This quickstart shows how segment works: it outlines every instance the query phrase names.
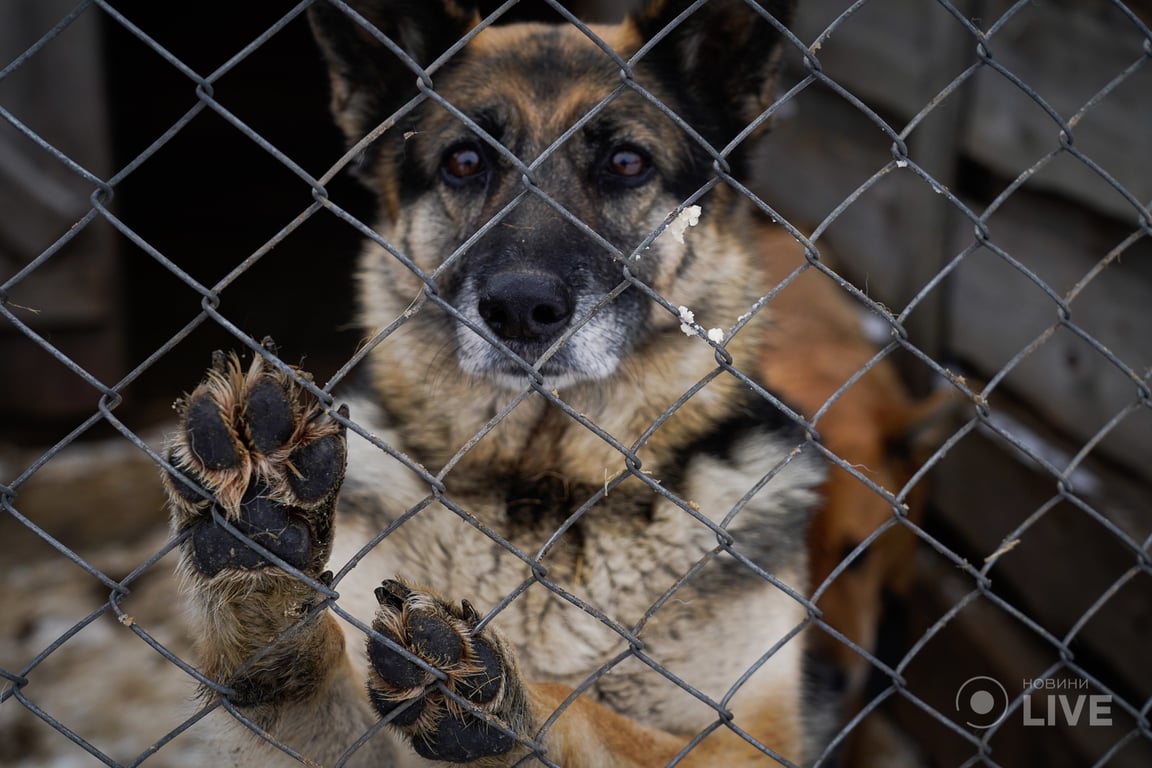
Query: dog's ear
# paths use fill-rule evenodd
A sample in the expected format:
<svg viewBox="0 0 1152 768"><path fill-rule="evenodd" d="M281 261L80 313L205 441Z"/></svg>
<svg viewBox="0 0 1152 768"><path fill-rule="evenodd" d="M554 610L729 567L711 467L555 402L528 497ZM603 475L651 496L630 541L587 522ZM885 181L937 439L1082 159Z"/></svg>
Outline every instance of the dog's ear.
<svg viewBox="0 0 1152 768"><path fill-rule="evenodd" d="M328 62L332 89L332 111L349 140L356 141L390 115L397 108L417 93L416 84L420 68L426 67L473 27L477 21L476 11L451 0L347 0L347 5L398 47L404 55L399 55L377 37L375 31L327 0L320 0L308 10L313 32Z"/></svg>
<svg viewBox="0 0 1152 768"><path fill-rule="evenodd" d="M672 78L696 100L698 107L717 121L721 140L728 141L765 110L772 102L781 46L781 35L775 26L745 0L710 0L669 30L644 59L667 79ZM631 19L644 42L652 41L692 4L692 0L652 0ZM756 4L783 26L790 24L795 5L794 0L755 0Z"/></svg>

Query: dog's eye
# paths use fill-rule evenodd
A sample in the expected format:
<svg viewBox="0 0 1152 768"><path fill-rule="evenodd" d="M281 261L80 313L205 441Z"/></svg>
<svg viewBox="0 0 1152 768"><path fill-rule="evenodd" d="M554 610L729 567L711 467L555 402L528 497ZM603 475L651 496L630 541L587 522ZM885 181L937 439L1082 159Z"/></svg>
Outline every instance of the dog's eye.
<svg viewBox="0 0 1152 768"><path fill-rule="evenodd" d="M641 151L630 147L622 147L614 150L607 157L603 170L605 177L609 180L630 187L638 186L648 180L651 175L653 167L649 156Z"/></svg>
<svg viewBox="0 0 1152 768"><path fill-rule="evenodd" d="M441 171L446 181L457 185L480 178L487 170L485 160L479 148L470 144L461 144L450 149L446 152L441 161Z"/></svg>
<svg viewBox="0 0 1152 768"><path fill-rule="evenodd" d="M644 157L637 152L630 150L620 150L612 154L610 161L610 169L615 174L624 177L637 177L644 173L648 166Z"/></svg>

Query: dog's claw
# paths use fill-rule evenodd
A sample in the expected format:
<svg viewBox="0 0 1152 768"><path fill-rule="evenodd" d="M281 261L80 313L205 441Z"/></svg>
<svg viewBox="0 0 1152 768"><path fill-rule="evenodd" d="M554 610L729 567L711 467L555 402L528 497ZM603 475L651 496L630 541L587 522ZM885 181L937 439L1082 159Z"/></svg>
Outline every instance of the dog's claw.
<svg viewBox="0 0 1152 768"><path fill-rule="evenodd" d="M378 602L382 605L386 604L397 610L403 607L404 603L411 594L411 589L399 581L391 580L385 580L380 586L376 588L374 593Z"/></svg>
<svg viewBox="0 0 1152 768"><path fill-rule="evenodd" d="M474 628L475 626L479 624L481 617L479 613L467 599L463 599L461 602L462 616L467 623Z"/></svg>

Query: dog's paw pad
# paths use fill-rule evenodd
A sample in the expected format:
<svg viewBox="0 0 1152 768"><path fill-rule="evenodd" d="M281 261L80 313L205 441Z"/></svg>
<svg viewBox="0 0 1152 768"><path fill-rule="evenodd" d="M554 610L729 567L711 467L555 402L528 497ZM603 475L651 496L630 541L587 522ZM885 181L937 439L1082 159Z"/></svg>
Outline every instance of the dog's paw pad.
<svg viewBox="0 0 1152 768"><path fill-rule="evenodd" d="M245 537L291 566L318 575L330 548L332 512L346 462L345 430L326 413L316 399L289 374L274 369L258 355L246 372L236 358L219 355L201 385L176 405L182 422L169 455L174 468L208 492L209 498L174 476L165 477L173 519L177 531L191 530L189 560L197 572L210 577L229 569L248 570L269 566L271 560L251 546ZM219 516L229 523L233 531L218 522Z"/></svg>
<svg viewBox="0 0 1152 768"><path fill-rule="evenodd" d="M376 674L392 688L408 689L423 686L432 682L434 678L432 673L407 656L384 643L373 638L368 644L368 656ZM375 630L401 648L407 644L400 637L390 630L381 626Z"/></svg>
<svg viewBox="0 0 1152 768"><path fill-rule="evenodd" d="M218 470L238 467L241 462L241 447L237 436L215 400L207 392L194 397L187 406L184 429L188 449L198 462L208 469Z"/></svg>
<svg viewBox="0 0 1152 768"><path fill-rule="evenodd" d="M367 642L370 665L369 695L378 712L410 737L414 748L424 758L458 763L507 752L515 746L515 737L491 722L506 722L507 691L516 682L509 679L509 666L502 658L499 645L489 634L477 631L478 614L466 603L456 607L395 581L386 581L375 592L381 607L373 624L374 630L403 650L372 636ZM491 717L482 717L460 704L451 694L463 698Z"/></svg>
<svg viewBox="0 0 1152 768"><path fill-rule="evenodd" d="M285 445L291 437L295 428L295 413L283 387L270 378L264 378L251 388L247 396L245 406L245 420L250 445L258 452L268 454Z"/></svg>
<svg viewBox="0 0 1152 768"><path fill-rule="evenodd" d="M345 441L343 434L333 434L318 439L301 447L291 454L289 462L295 470L287 476L288 483L297 498L304 502L314 502L323 498L332 492L343 475L346 457Z"/></svg>
<svg viewBox="0 0 1152 768"><path fill-rule="evenodd" d="M409 641L413 652L437 667L450 667L459 663L464 653L464 641L452 626L436 615L414 612L409 621Z"/></svg>
<svg viewBox="0 0 1152 768"><path fill-rule="evenodd" d="M413 737L412 746L418 754L429 760L461 763L508 752L515 744L515 738L468 713L446 712L430 735Z"/></svg>
<svg viewBox="0 0 1152 768"><path fill-rule="evenodd" d="M493 700L500 691L504 673L499 657L490 644L482 638L472 638L473 653L479 668L475 671L461 676L457 684L457 691L473 702L485 703Z"/></svg>
<svg viewBox="0 0 1152 768"><path fill-rule="evenodd" d="M258 485L250 489L241 503L239 517L231 523L241 533L294 567L303 569L310 562L313 550L311 535L301 516L304 510L291 508L273 501L262 495L267 491L266 487ZM251 569L266 565L270 562L261 554L214 521L205 521L193 529L192 544L193 560L198 570L211 577L226 568Z"/></svg>

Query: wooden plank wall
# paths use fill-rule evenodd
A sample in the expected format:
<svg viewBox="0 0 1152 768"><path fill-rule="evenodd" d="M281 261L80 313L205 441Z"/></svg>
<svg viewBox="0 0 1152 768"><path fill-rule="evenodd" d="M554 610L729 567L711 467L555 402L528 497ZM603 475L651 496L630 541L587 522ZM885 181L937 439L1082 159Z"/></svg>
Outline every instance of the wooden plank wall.
<svg viewBox="0 0 1152 768"><path fill-rule="evenodd" d="M1152 247L1146 210L1152 197L1152 60L1142 31L1112 3L1045 1L1027 4L988 41L993 60L1024 80L1072 130L1072 147L1108 172L1129 194L1121 193L1061 145L1061 124L1009 78L985 65L906 137L910 160L931 173L947 195L906 168L893 168L832 220L828 215L893 159L892 139L843 95L822 86L806 89L786 111L759 157L756 191L790 221L821 231L819 242L854 284L899 315L916 299L904 322L913 343L978 389L995 380L988 402L990 426L977 429L937 462L928 531L978 568L1007 544L989 572L994 592L1035 624L1031 626L982 598L949 623L908 667L908 686L943 713L954 714L957 682L977 673L998 676L1016 696L1026 680L1060 660L1062 649L1120 693L1143 704L1152 690L1146 650L1152 640L1152 579L1133 551L1152 535L1152 412L1145 398L1152 364ZM871 0L824 39L817 52L823 71L900 133L941 90L978 61L976 42L938 2ZM1006 728L994 738L992 756L1002 765L1078 766L1096 762L1133 722L1107 730ZM975 583L925 545L915 597L906 606L910 623L892 651L897 660ZM974 754L971 746L906 702L892 708L924 764L954 764ZM847 2L802 2L796 35L809 45L849 6ZM1008 2L961 2L962 12L984 29L1009 10ZM1152 760L1146 742L1120 750L1109 765L1148 765ZM910 381L924 392L934 385L932 372L917 361L904 360ZM784 90L808 74L798 56L792 56ZM1016 179L1026 182L979 222L975 221ZM1135 71L1087 111L1082 108L1129 68ZM1070 322L1092 339L1058 324L1060 300L1067 302ZM978 247L977 226L988 232L993 248ZM944 269L949 276L925 295L920 292ZM1140 2L1129 10L1148 23L1148 6ZM1062 498L1059 471L1076 499ZM1010 433L1019 448L995 433Z"/></svg>
<svg viewBox="0 0 1152 768"><path fill-rule="evenodd" d="M93 222L9 292L9 308L36 333L58 346L83 368L109 385L123 375L123 331L119 292L118 256L111 228L105 222ZM0 84L0 100L16 118L87 171L106 178L111 167L98 14L86 13ZM5 121L0 121L0 271L6 281L62 238L88 213L93 186ZM100 394L5 321L0 323L0 355L4 372L0 379L0 420L8 428L71 420L93 412ZM0 28L0 61L6 66L69 13L75 4L64 0L6 3Z"/></svg>

